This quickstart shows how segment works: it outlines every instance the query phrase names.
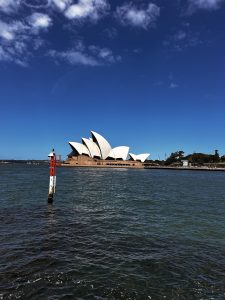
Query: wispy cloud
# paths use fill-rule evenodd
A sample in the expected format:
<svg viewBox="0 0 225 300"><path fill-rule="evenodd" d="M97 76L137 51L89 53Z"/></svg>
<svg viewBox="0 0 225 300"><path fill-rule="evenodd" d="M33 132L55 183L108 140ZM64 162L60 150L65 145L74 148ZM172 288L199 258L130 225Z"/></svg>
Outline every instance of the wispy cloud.
<svg viewBox="0 0 225 300"><path fill-rule="evenodd" d="M174 34L173 39L175 41L181 41L185 39L186 39L187 35L187 34L184 30L180 30L178 31Z"/></svg>
<svg viewBox="0 0 225 300"><path fill-rule="evenodd" d="M0 36L3 40L7 41L11 41L14 40L16 34L21 33L25 31L26 27L23 23L19 21L15 21L9 24L4 22L0 21Z"/></svg>
<svg viewBox="0 0 225 300"><path fill-rule="evenodd" d="M0 38L1 52L0 61L16 62L21 65L28 65L30 60L35 54L36 50L47 44L46 35L54 24L58 16L63 17L63 22L59 21L57 25L63 23L61 35L63 41L65 31L67 31L68 44L71 45L71 40L77 38L83 40L82 33L78 32L78 25L84 25L86 21L94 25L98 21L106 15L113 23L105 27L102 32L107 38L112 40L118 36L119 27L113 27L119 22L125 26L130 26L138 28L147 29L155 26L160 14L160 7L154 3L127 2L115 8L114 12L110 10L109 0L5 0L0 0L0 11L1 15L0 26ZM60 51L46 49L44 55L48 54L57 61L65 61L70 64L77 64L89 66L109 65L121 61L121 56L113 53L110 46L106 47L101 45L84 46L77 43L76 46L61 48ZM183 39L181 31L177 37L178 40ZM58 49L57 46L52 45L50 49ZM139 53L140 49L135 49L133 53ZM55 41L53 38L50 43Z"/></svg>
<svg viewBox="0 0 225 300"><path fill-rule="evenodd" d="M28 65L27 62L27 58L28 54L26 53L27 47L27 46L24 42L20 42L16 41L13 46L9 45L0 46L0 61L2 61L11 62L19 65L25 67ZM25 55L24 53L25 51Z"/></svg>
<svg viewBox="0 0 225 300"><path fill-rule="evenodd" d="M108 10L109 6L108 2L105 0L79 0L78 3L70 5L65 12L65 16L70 19L81 20L87 18L96 21L106 14L107 10Z"/></svg>
<svg viewBox="0 0 225 300"><path fill-rule="evenodd" d="M111 28L107 28L104 30L104 34L110 39L112 40L116 38L118 34L118 30L116 28L112 27Z"/></svg>
<svg viewBox="0 0 225 300"><path fill-rule="evenodd" d="M200 35L198 32L194 32L188 27L190 26L182 26L184 27L178 30L174 33L167 37L168 38L163 41L163 46L171 51L175 51L180 52L190 48L195 47L202 44L203 42L200 37Z"/></svg>
<svg viewBox="0 0 225 300"><path fill-rule="evenodd" d="M90 52L97 58L104 62L113 63L120 61L121 61L121 56L117 56L113 55L113 51L107 48L101 48L97 46L93 45L92 44L89 48Z"/></svg>
<svg viewBox="0 0 225 300"><path fill-rule="evenodd" d="M26 0L0 0L0 11L1 15L0 26L0 61L13 62L23 66L27 66L31 58L35 55L35 51L39 49L46 44L43 34L47 33L50 27L54 25L53 21L57 13L63 15L65 24L64 28L69 31L73 32L71 28L76 23L73 21L91 21L95 23L109 12L110 6L107 0L36 0L32 1ZM60 51L52 50L46 53L57 61L64 61L73 65L78 64L88 66L108 65L120 61L122 57L114 55L112 51L108 48L94 45L87 47L82 43L77 42L75 46ZM19 11L21 14L20 19L17 20ZM116 29L112 34L116 35Z"/></svg>
<svg viewBox="0 0 225 300"><path fill-rule="evenodd" d="M188 13L190 14L196 11L197 10L201 9L202 10L209 10L207 11L215 10L219 9L224 1L225 0L189 0L188 3L189 4L188 9Z"/></svg>
<svg viewBox="0 0 225 300"><path fill-rule="evenodd" d="M40 46L44 44L42 39L38 35L40 29L47 28L50 24L50 19L47 15L39 14L32 14L28 19L23 22L19 21L7 22L0 21L0 34L1 50L0 61L13 62L22 66L27 66L29 59L32 55L32 49L38 50Z"/></svg>
<svg viewBox="0 0 225 300"><path fill-rule="evenodd" d="M0 10L1 10L6 13L9 13L15 11L18 7L21 2L20 0L0 0Z"/></svg>
<svg viewBox="0 0 225 300"><path fill-rule="evenodd" d="M90 47L85 47L83 43L79 41L73 48L67 51L61 51L61 52L53 50L49 51L49 56L53 57L58 63L58 59L63 60L72 65L80 65L91 66L91 67L114 63L121 60L121 56L115 56L111 50L107 48L101 48L97 46L93 45L89 46Z"/></svg>
<svg viewBox="0 0 225 300"><path fill-rule="evenodd" d="M169 86L171 89L174 89L178 87L178 84L177 84L173 82L171 82Z"/></svg>
<svg viewBox="0 0 225 300"><path fill-rule="evenodd" d="M11 22L7 15L5 18L6 22L0 21L0 41L1 45L0 54L0 61L12 62L26 67L29 63L30 58L34 56L35 51L45 44L42 34L48 31L53 24L53 19L49 15L54 16L51 10L45 13L46 4L52 9L56 9L63 13L68 19L77 20L88 18L95 21L99 19L106 13L109 6L107 0L78 0L75 5L73 0L56 0L36 1L32 3L25 1L0 0L0 8L3 12L3 14L14 11L20 4L26 6L30 15L25 17L20 21L15 20ZM74 47L60 51L53 50L48 51L48 55L58 61L65 61L69 64L74 65L96 66L112 64L121 60L121 56L115 56L112 51L108 48L94 45L87 47L82 43L78 41ZM44 12L40 13L36 8L40 9L40 6Z"/></svg>
<svg viewBox="0 0 225 300"><path fill-rule="evenodd" d="M54 58L58 60L58 59L62 59L66 61L68 63L74 65L80 65L93 66L97 66L99 65L98 61L94 58L86 54L76 50L72 49L64 52L58 52L54 50L49 51L49 55Z"/></svg>
<svg viewBox="0 0 225 300"><path fill-rule="evenodd" d="M150 27L154 26L160 14L160 9L156 4L150 3L145 7L141 6L137 6L131 3L127 3L123 5L119 7L118 7L115 14L117 19L121 24L126 26L129 25L146 29Z"/></svg>
<svg viewBox="0 0 225 300"><path fill-rule="evenodd" d="M26 29L26 27L23 23L19 21L15 21L9 24L8 24L4 22L0 21L0 31L1 51L0 60L3 61L17 61L19 60L19 56L25 48L25 44L23 35Z"/></svg>
<svg viewBox="0 0 225 300"><path fill-rule="evenodd" d="M179 87L180 86L176 83L173 72L170 72L169 75L168 79L169 77L169 88L174 89Z"/></svg>

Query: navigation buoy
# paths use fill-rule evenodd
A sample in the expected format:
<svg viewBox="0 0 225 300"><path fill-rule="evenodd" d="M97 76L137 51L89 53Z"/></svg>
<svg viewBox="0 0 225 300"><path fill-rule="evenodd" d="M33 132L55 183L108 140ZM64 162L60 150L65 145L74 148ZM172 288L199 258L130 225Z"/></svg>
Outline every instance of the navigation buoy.
<svg viewBox="0 0 225 300"><path fill-rule="evenodd" d="M48 157L50 157L50 173L49 188L48 199L48 203L52 204L53 202L53 195L55 194L56 188L56 155L54 151L54 149L51 149L53 150L49 153Z"/></svg>

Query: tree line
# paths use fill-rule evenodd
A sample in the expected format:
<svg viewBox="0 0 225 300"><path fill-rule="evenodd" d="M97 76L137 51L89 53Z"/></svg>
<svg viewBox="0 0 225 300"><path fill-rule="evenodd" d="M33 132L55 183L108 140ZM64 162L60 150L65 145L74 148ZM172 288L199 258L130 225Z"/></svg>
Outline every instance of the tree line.
<svg viewBox="0 0 225 300"><path fill-rule="evenodd" d="M214 154L196 153L195 152L191 154L185 155L184 151L180 150L181 151L176 151L171 153L169 157L168 157L164 160L157 160L153 162L160 164L161 165L181 164L183 160L187 160L190 163L194 165L212 164L225 163L225 155L221 156L219 155L219 151L215 150Z"/></svg>

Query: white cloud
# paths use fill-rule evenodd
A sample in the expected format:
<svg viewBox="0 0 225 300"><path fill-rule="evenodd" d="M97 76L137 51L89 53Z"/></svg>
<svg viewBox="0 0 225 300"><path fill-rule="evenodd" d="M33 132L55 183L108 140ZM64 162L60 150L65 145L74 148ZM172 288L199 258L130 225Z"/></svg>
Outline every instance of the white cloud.
<svg viewBox="0 0 225 300"><path fill-rule="evenodd" d="M30 60L34 55L35 51L41 48L46 43L41 34L49 29L53 22L49 10L57 9L59 11L70 19L77 20L82 20L86 18L90 20L96 21L108 12L109 7L108 0L32 0L0 0L0 12L4 20L9 20L6 22L0 20L0 61L5 61L15 63L23 66L27 66ZM66 48L66 51L56 51L52 50L47 54L57 61L65 61L69 64L74 65L96 66L107 65L120 61L121 57L115 55L110 49L102 47L94 46L87 47L83 43L78 41L71 49ZM17 21L16 18L17 14L13 15L14 21L10 21L9 16L4 15L15 11L21 4L21 12L25 12L27 16L21 15L21 21Z"/></svg>
<svg viewBox="0 0 225 300"><path fill-rule="evenodd" d="M79 0L77 4L72 4L74 5L69 6L65 13L65 16L70 19L78 19L76 20L87 18L87 17L93 20L97 20L101 18L107 11L109 7L109 6L106 0Z"/></svg>
<svg viewBox="0 0 225 300"><path fill-rule="evenodd" d="M121 60L121 56L114 56L112 51L110 49L106 48L101 48L97 46L93 45L89 46L88 48L84 46L84 44L80 41L78 41L76 45L71 49L68 51L58 52L52 49L49 53L50 56L57 59L62 59L73 65L97 66L108 64L111 64Z"/></svg>
<svg viewBox="0 0 225 300"><path fill-rule="evenodd" d="M0 61L13 62L22 66L27 66L30 58L32 54L30 47L36 50L40 48L42 44L44 44L43 40L37 35L39 28L45 28L50 23L46 23L44 20L29 18L30 23L23 23L20 21L16 21L9 23L7 23L0 21L0 38L1 46ZM34 21L34 23L30 21Z"/></svg>
<svg viewBox="0 0 225 300"><path fill-rule="evenodd" d="M51 0L51 1L59 10L64 11L72 2L72 0Z"/></svg>
<svg viewBox="0 0 225 300"><path fill-rule="evenodd" d="M191 13L192 13L198 9L207 10L214 10L219 9L221 5L224 1L225 0L189 0L189 5L188 12Z"/></svg>
<svg viewBox="0 0 225 300"><path fill-rule="evenodd" d="M27 63L27 59L28 55L27 50L27 46L25 42L27 37L26 34L27 26L23 24L23 23L19 21L15 21L11 23L7 23L3 22L0 21L0 37L2 41L0 49L0 61L2 61L13 62L22 66L25 66Z"/></svg>
<svg viewBox="0 0 225 300"><path fill-rule="evenodd" d="M147 29L147 28L155 25L156 21L160 14L160 8L156 5L152 3L149 3L147 7L145 9L141 8L139 8L131 3L127 3L117 8L116 13L116 17L119 21L121 23L124 25L129 25L142 28Z"/></svg>
<svg viewBox="0 0 225 300"><path fill-rule="evenodd" d="M27 47L25 43L21 42L17 42L12 46L8 45L2 46L0 44L0 61L2 61L11 62L19 65L24 67L28 65L27 62L27 55L26 50L27 52Z"/></svg>
<svg viewBox="0 0 225 300"><path fill-rule="evenodd" d="M12 23L8 23L10 24L0 21L0 37L4 39L5 40L10 41L14 40L15 36L15 35L23 33L26 29L26 25L19 21L15 21Z"/></svg>
<svg viewBox="0 0 225 300"><path fill-rule="evenodd" d="M112 50L111 50L107 48L101 48L97 46L93 45L92 44L89 48L90 52L94 55L99 59L105 62L112 63L114 63L121 60L121 57L119 56L114 56Z"/></svg>
<svg viewBox="0 0 225 300"><path fill-rule="evenodd" d="M21 1L19 0L0 0L0 10L4 11L6 13L12 12L14 10L18 7Z"/></svg>
<svg viewBox="0 0 225 300"><path fill-rule="evenodd" d="M29 22L29 23L32 27L37 28L46 28L50 26L52 21L51 22L51 18L46 14L38 13L34 13L28 18Z"/></svg>
<svg viewBox="0 0 225 300"><path fill-rule="evenodd" d="M12 29L12 28L5 23L0 21L0 37L2 37L4 39L9 41L14 39L14 33Z"/></svg>
<svg viewBox="0 0 225 300"><path fill-rule="evenodd" d="M50 56L54 58L59 58L63 59L69 63L73 65L82 65L91 66L95 66L99 65L98 61L84 53L80 52L76 50L71 50L63 52L57 52L53 50L52 49L49 53Z"/></svg>
<svg viewBox="0 0 225 300"><path fill-rule="evenodd" d="M113 62L114 60L114 56L113 58L112 52L111 50L104 48L103 49L99 49L99 51L98 56L103 59Z"/></svg>
<svg viewBox="0 0 225 300"><path fill-rule="evenodd" d="M25 66L26 64L26 63L18 58L14 50L15 49L10 49L8 50L4 48L4 47L0 45L0 61L12 62L17 64L21 66Z"/></svg>

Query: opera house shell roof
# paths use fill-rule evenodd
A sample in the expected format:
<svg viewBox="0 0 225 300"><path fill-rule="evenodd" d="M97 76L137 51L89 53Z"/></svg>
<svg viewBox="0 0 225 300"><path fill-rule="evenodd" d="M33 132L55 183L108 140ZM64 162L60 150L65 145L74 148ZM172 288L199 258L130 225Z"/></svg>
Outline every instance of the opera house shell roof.
<svg viewBox="0 0 225 300"><path fill-rule="evenodd" d="M82 143L74 142L68 142L71 147L75 155L86 155L92 158L96 158L104 160L108 159L121 160L127 160L129 151L129 147L125 146L121 146L113 148L111 146L107 140L101 135L97 132L91 131L91 138L87 139L88 138L82 138ZM139 161L143 162L147 159L150 154L148 153L136 155L131 153L129 155L131 160Z"/></svg>

